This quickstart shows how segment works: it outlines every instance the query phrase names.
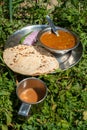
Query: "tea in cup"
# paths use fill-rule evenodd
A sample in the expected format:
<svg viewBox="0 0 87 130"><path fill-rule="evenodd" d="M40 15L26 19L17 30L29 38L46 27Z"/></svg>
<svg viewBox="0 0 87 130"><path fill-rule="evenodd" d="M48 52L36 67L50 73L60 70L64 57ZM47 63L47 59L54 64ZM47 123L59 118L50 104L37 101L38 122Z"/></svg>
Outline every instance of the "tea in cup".
<svg viewBox="0 0 87 130"><path fill-rule="evenodd" d="M22 102L22 104L19 110L18 114L24 116L28 116L31 106L31 105L40 103L41 102L44 100L47 94L47 87L45 83L41 80L40 79L31 77L32 78L27 78L19 82L18 87L17 85L16 93L18 97Z"/></svg>

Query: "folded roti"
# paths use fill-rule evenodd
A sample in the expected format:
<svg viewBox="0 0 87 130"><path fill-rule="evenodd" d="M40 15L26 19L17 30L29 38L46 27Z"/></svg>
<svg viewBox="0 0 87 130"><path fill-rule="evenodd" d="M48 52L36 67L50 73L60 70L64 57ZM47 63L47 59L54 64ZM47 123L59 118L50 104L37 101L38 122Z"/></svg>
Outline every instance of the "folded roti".
<svg viewBox="0 0 87 130"><path fill-rule="evenodd" d="M31 45L32 46L25 45L21 44L23 45L19 45L9 48L5 49L3 53L3 57L4 61L9 68L15 72L25 75L32 75L32 76L45 74L53 72L57 69L59 68L59 64L57 60L54 56L54 55L49 52L40 46L38 45L33 45L35 46Z"/></svg>

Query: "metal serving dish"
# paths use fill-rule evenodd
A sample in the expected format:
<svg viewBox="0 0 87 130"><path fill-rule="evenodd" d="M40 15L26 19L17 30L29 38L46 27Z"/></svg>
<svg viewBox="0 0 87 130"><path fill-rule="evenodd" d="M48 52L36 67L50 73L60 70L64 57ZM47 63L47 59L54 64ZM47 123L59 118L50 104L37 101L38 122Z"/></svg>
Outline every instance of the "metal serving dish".
<svg viewBox="0 0 87 130"><path fill-rule="evenodd" d="M51 32L51 27L48 27L40 31L37 37L38 40L41 45L45 48L54 53L60 54L64 54L74 49L79 45L80 41L78 36L74 33L64 28L58 27L56 27L56 30L61 30L67 32L68 32L73 35L74 38L75 36L75 40L76 42L74 47L68 49L62 50L51 48L50 47L45 45L40 39L42 35L46 32Z"/></svg>
<svg viewBox="0 0 87 130"><path fill-rule="evenodd" d="M82 56L83 50L82 43L80 42L78 46L72 50L67 53L61 55L61 54L54 53L54 55L59 63L59 68L62 70L66 70L76 65L80 60ZM10 36L9 37L6 42L5 47L5 49L11 47L15 46L19 44L22 37L31 32L36 30L40 31L46 28L47 27L49 26L47 25L30 25L28 26L21 28L23 29L18 30L15 32Z"/></svg>

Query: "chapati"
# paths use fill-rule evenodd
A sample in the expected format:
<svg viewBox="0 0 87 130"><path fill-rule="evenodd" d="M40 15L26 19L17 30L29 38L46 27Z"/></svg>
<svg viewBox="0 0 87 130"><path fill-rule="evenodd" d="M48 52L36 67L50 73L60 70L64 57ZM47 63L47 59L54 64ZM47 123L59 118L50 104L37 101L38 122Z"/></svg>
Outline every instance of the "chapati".
<svg viewBox="0 0 87 130"><path fill-rule="evenodd" d="M19 43L19 45L5 49L3 53L3 58L6 65L12 70L17 73L19 73L25 75L33 75L31 76L38 75L47 74L53 72L57 69L59 68L59 64L57 60L54 56L54 55L49 52L45 49L38 45L32 45L30 46L21 44L21 46Z"/></svg>

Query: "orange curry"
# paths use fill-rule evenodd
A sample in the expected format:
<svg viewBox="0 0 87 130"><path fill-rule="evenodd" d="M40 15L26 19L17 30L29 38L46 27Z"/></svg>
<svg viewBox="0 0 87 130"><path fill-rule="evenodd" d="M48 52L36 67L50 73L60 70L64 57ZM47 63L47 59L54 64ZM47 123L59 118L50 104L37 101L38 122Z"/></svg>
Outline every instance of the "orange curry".
<svg viewBox="0 0 87 130"><path fill-rule="evenodd" d="M60 30L58 31L59 35L60 36L57 36L53 33L49 31L50 32L46 32L43 34L42 35L40 39L43 44L51 48L61 50L68 49L74 47L76 43L75 38L71 33L64 31Z"/></svg>

